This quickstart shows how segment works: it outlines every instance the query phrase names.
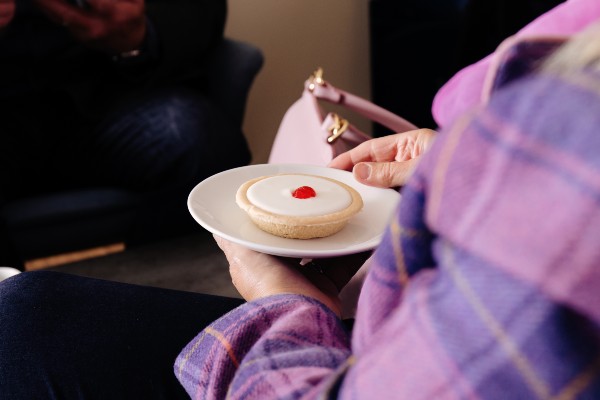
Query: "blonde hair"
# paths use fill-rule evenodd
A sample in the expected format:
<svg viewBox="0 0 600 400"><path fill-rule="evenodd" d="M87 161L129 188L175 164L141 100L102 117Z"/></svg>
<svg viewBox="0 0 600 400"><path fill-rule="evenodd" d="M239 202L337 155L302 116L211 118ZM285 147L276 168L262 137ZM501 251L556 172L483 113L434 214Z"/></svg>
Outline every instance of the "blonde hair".
<svg viewBox="0 0 600 400"><path fill-rule="evenodd" d="M542 71L560 75L569 75L575 73L580 72L582 68L593 71L600 72L600 22L597 22L574 36L563 45L546 60L542 66Z"/></svg>

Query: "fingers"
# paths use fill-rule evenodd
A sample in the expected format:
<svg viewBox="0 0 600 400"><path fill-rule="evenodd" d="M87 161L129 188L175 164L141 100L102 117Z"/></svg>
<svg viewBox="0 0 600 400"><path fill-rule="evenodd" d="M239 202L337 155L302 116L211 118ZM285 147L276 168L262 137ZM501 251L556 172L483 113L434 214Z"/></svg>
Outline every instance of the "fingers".
<svg viewBox="0 0 600 400"><path fill-rule="evenodd" d="M341 169L349 171L357 164L361 162L379 162L404 161L409 160L425 152L432 144L436 134L435 131L428 129L416 129L418 130L409 131L372 139L365 142L335 158L328 165L329 167Z"/></svg>
<svg viewBox="0 0 600 400"><path fill-rule="evenodd" d="M260 297L260 277L260 273L255 270L261 268L261 264L253 265L249 260L252 256L246 249L240 246L214 235L215 240L225 255L229 264L229 269L232 280L232 282L242 297L248 301ZM250 263L250 270L243 267Z"/></svg>
<svg viewBox="0 0 600 400"><path fill-rule="evenodd" d="M390 161L395 159L397 144L401 134L396 134L369 140L346 152L333 159L328 165L329 167L351 171L354 165L360 162L367 161Z"/></svg>
<svg viewBox="0 0 600 400"><path fill-rule="evenodd" d="M15 12L16 8L15 4L15 0L0 0L0 29L4 28L11 22L14 17Z"/></svg>
<svg viewBox="0 0 600 400"><path fill-rule="evenodd" d="M249 301L278 294L291 293L300 294L317 299L338 315L341 311L338 295L338 291L331 280L320 274L298 268L297 259L294 266L288 265L284 259L257 252L215 236L216 242L224 252L230 265L230 272L234 285L243 298Z"/></svg>
<svg viewBox="0 0 600 400"><path fill-rule="evenodd" d="M122 14L125 7L130 8L131 5L138 3L138 1L134 0L117 0L119 1L111 0L86 0L89 8L95 14L99 16L119 18L120 14Z"/></svg>
<svg viewBox="0 0 600 400"><path fill-rule="evenodd" d="M390 188L403 186L407 181L416 166L418 159L408 160L409 161L391 162L367 163L358 163L353 169L353 175L357 181L366 185L383 188Z"/></svg>
<svg viewBox="0 0 600 400"><path fill-rule="evenodd" d="M297 288L300 276L296 270L290 268L282 261L276 257L254 251L214 235L215 240L224 253L230 265L230 272L234 286L242 296L249 301L259 298L275 294L284 293L302 293L301 288Z"/></svg>
<svg viewBox="0 0 600 400"><path fill-rule="evenodd" d="M93 20L81 9L75 6L69 5L66 1L44 0L35 0L38 7L48 18L57 24L62 25L71 29L81 29L89 25Z"/></svg>
<svg viewBox="0 0 600 400"><path fill-rule="evenodd" d="M433 142L436 135L435 131L428 129L419 129L373 139L363 143L351 150L340 155L329 163L329 167L352 171L356 180L366 185L380 187L396 187L404 185L414 169L420 156L427 151Z"/></svg>
<svg viewBox="0 0 600 400"><path fill-rule="evenodd" d="M75 39L90 47L111 55L139 48L146 34L146 27L145 8L143 0L87 0L88 7L82 8L71 5L64 0L34 0L41 11L51 20L65 27Z"/></svg>
<svg viewBox="0 0 600 400"><path fill-rule="evenodd" d="M278 262L276 258L262 253L256 252L245 247L221 238L215 235L214 237L217 243L224 253L231 267L236 268L241 268L250 269L259 272L263 269L269 268L269 266Z"/></svg>

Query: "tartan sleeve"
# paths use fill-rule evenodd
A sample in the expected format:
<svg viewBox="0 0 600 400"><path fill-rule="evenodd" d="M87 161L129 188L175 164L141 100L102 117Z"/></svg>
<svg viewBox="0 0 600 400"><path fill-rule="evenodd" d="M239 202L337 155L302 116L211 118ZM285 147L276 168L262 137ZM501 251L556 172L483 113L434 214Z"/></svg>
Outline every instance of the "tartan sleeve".
<svg viewBox="0 0 600 400"><path fill-rule="evenodd" d="M331 380L335 380L335 371L344 364L350 355L348 334L338 317L330 310L314 299L299 295L284 294L268 297L244 304L213 323L194 338L179 355L174 366L177 377L192 398L231 398L256 399L313 397L316 393L326 391Z"/></svg>

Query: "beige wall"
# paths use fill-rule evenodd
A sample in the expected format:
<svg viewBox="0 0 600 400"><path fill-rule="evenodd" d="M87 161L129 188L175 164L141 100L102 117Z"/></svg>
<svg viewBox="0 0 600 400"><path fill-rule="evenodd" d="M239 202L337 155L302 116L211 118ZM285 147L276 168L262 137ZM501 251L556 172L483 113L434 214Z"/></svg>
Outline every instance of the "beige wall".
<svg viewBox="0 0 600 400"><path fill-rule="evenodd" d="M265 57L265 63L252 88L247 106L244 127L253 155L253 163L263 163L267 161L271 145L279 124L286 110L301 94L304 81L320 65L325 71L324 77L334 85L363 97L370 97L368 13L368 0L229 0L229 13L226 36L254 44L262 50ZM368 131L369 125L360 121L351 121L356 125Z"/></svg>

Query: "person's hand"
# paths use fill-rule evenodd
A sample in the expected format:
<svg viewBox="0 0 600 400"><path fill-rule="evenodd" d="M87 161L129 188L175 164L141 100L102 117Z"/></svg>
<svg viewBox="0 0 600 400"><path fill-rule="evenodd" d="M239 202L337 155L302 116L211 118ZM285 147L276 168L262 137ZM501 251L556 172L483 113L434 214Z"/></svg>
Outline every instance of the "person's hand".
<svg viewBox="0 0 600 400"><path fill-rule="evenodd" d="M144 0L86 0L89 6L86 10L69 4L64 0L35 0L38 7L53 21L64 26L77 40L91 47L112 55L141 48L146 32L145 5Z"/></svg>
<svg viewBox="0 0 600 400"><path fill-rule="evenodd" d="M428 129L418 129L369 140L333 159L328 166L334 168L352 171L356 180L366 185L387 188L403 186L416 166L420 155L427 151L433 142L436 135L435 131Z"/></svg>
<svg viewBox="0 0 600 400"><path fill-rule="evenodd" d="M214 235L216 242L223 251L230 265L230 273L233 284L245 300L250 301L264 297L285 293L300 294L319 300L337 314L341 316L341 306L339 296L339 292L369 256L366 252L350 256L318 260L320 267L320 271L311 266L300 266L298 259L286 259L272 256L254 251Z"/></svg>
<svg viewBox="0 0 600 400"><path fill-rule="evenodd" d="M0 0L0 30L8 26L14 17L16 8L15 0Z"/></svg>

